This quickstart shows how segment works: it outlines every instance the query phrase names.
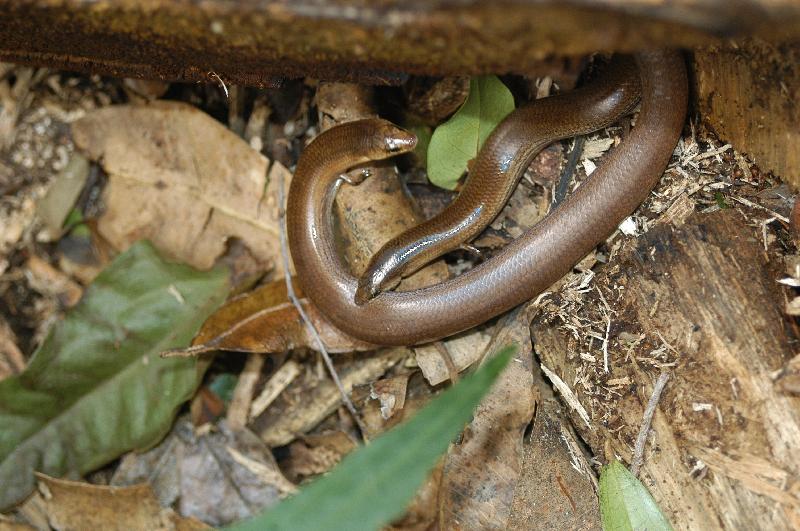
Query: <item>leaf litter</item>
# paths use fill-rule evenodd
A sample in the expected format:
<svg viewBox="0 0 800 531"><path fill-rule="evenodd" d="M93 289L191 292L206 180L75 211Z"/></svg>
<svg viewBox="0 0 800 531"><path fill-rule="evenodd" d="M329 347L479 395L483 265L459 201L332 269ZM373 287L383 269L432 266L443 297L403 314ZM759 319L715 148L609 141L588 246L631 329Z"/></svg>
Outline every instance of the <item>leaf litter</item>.
<svg viewBox="0 0 800 531"><path fill-rule="evenodd" d="M268 176L269 161L221 124L194 107L176 102L159 101L144 105L124 105L98 109L74 123L72 129L74 141L93 160L100 161L109 176L109 182L104 191L105 212L98 221L98 232L118 249L124 250L135 241L144 238L148 239L169 256L200 269L209 269L224 251L226 239L235 237L242 240L265 268L269 266L279 269L277 239L277 205L274 188ZM275 163L270 171L280 171L281 164Z"/></svg>
<svg viewBox="0 0 800 531"><path fill-rule="evenodd" d="M164 251L201 267L210 267L225 251L225 240L241 239L256 256L262 272L271 266L280 269L275 237L277 204L268 171L279 171L289 176L285 168L269 161L247 145L239 146L220 124L191 108L180 104L158 102L133 120L130 108L105 109L75 126L76 139L109 172L109 182L103 193L107 208L96 231L120 250L144 234L162 241ZM280 280L231 301L218 314L209 319L194 344L206 353L222 349L279 353L296 350L281 366L294 368L276 378L271 391L256 379L250 400L249 425L276 450L303 442L305 449L325 448L307 442L339 425L349 441L354 431L341 414L336 391L322 376L320 365L302 351L313 346L295 312L281 313L287 301L279 296ZM391 400L406 404L388 420L393 421L418 407L412 396L423 389L423 403L431 393L421 378L408 378L408 371L422 370L431 385L440 384L479 359L491 334L487 326L446 342L447 362L438 348L386 349L353 358L343 357L337 362L350 388L359 389L381 379L406 381L404 396L383 393L380 406L361 404L362 415L370 408L390 407ZM730 154L726 146L699 147L693 135L676 149L677 162L637 216L636 226L648 230L648 213L680 216L698 205L708 209L719 208L717 202L708 200L711 191L730 191L731 184L719 179L709 165ZM395 192L393 172L387 170L385 178L377 178L355 188L343 187L337 213L351 234L344 249L357 271L380 243L418 219L393 206L402 200L377 195ZM580 358L602 366L605 350L625 346L608 333L614 316L602 311L587 319L580 304L592 287L592 267L613 259L621 235L614 234L607 245L582 263L577 273L561 281L560 299L542 299L543 313L558 312L580 346ZM545 213L560 160L560 149L556 149L555 167L551 163L543 178L527 176L493 229L483 236L485 241L502 242L518 235ZM320 456L296 448L292 468L317 475L339 460L323 458L329 450L319 450ZM319 85L317 94L321 114L333 117L330 92L338 92L338 112L360 106L347 98L348 86L328 87ZM591 173L592 160L618 140L619 127L589 139L582 166L584 173ZM371 349L331 331L325 343L334 353ZM246 165L211 160L219 147L208 139L218 135ZM144 141L118 130L109 117L132 121L144 135ZM123 203L128 193L150 198L142 213ZM506 510L511 502L507 492L493 491L492 510ZM755 182L754 168L734 154L744 182ZM385 204L390 214L368 224L374 204ZM23 218L11 245L20 245L31 222ZM591 385L589 370L572 382L564 382L567 387ZM509 438L515 459L520 459L520 436ZM237 451L228 453L254 470L262 470ZM228 164L242 169L243 183L225 171ZM272 371L281 370L264 364L260 371L266 384ZM189 145L182 144L185 130L200 138ZM490 407L486 414L499 414L508 403ZM318 329L326 329L321 315L311 319ZM478 499L472 496L458 501L468 507ZM667 349L658 356L661 363L668 362ZM514 472L500 479L513 485ZM468 482L469 473L456 466L465 476L456 479ZM312 137L314 128L294 138ZM431 281L441 277L443 262ZM346 452L345 445L336 445L338 453ZM132 160L125 150L140 154ZM243 198L243 208L232 211ZM181 126L171 128L170 119ZM16 157L27 165L29 159Z"/></svg>

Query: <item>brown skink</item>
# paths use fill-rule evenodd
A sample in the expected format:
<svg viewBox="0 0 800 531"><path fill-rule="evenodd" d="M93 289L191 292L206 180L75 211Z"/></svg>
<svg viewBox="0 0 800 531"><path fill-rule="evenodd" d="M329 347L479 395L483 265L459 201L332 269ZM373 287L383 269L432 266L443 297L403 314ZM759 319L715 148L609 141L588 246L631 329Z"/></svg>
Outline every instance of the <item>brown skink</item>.
<svg viewBox="0 0 800 531"><path fill-rule="evenodd" d="M676 51L639 52L635 57L641 83L641 110L633 131L603 161L595 172L553 212L489 260L451 280L426 288L403 292L386 292L360 306L354 302L358 279L352 275L336 251L331 220L331 208L341 173L358 164L395 155L413 148L414 136L382 120L365 120L343 124L319 135L303 152L292 181L287 206L287 232L298 279L309 299L341 330L359 339L382 345L408 345L432 341L471 328L536 296L569 271L582 258L613 231L644 200L662 175L682 130L687 106L687 77L684 62Z"/></svg>
<svg viewBox="0 0 800 531"><path fill-rule="evenodd" d="M360 278L355 298L357 304L362 304L379 293L396 287L401 278L412 274L426 264L474 239L496 218L534 157L545 147L554 141L589 133L607 126L634 110L640 96L640 82L634 59L629 56L616 56L600 77L584 87L552 97L539 99L512 112L495 129L487 139L471 167L466 183L455 200L440 214L408 230L389 241L372 257L366 270Z"/></svg>

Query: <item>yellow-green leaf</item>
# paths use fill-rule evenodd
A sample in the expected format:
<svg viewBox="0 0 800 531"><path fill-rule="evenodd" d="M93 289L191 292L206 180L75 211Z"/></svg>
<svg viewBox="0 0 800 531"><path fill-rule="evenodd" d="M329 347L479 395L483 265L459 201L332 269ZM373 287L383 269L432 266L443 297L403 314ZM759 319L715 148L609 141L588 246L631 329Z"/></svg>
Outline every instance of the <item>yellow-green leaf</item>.
<svg viewBox="0 0 800 531"><path fill-rule="evenodd" d="M433 184L451 190L455 188L458 181L466 169L469 161L474 159L488 136L494 129L514 108L514 102L512 94L496 76L483 76L470 80L469 94L465 102L454 115L434 131L428 147L427 163L428 177Z"/></svg>
<svg viewBox="0 0 800 531"><path fill-rule="evenodd" d="M619 462L615 461L602 469L599 484L600 509L604 531L636 531L645 529L649 531L672 531L671 526L644 485Z"/></svg>

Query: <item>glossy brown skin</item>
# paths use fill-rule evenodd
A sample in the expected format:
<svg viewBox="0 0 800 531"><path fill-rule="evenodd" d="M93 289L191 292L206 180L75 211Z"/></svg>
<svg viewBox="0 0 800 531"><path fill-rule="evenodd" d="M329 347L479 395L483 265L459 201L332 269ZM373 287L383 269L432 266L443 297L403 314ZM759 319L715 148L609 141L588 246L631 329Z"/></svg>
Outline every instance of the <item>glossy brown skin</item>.
<svg viewBox="0 0 800 531"><path fill-rule="evenodd" d="M561 277L617 227L647 196L661 176L680 135L686 114L687 80L684 62L677 52L640 52L635 56L641 79L642 107L635 127L619 146L609 154L595 172L553 212L491 259L455 278L430 287L406 292L386 292L362 305L353 302L358 281L349 271L336 251L331 224L331 207L341 172L370 158L385 158L393 154L377 148L376 134L388 134L408 138L408 133L389 129L386 122L369 120L345 124L325 132L307 147L298 164L288 198L287 223L290 245L299 281L309 298L340 329L353 336L372 343L386 345L405 345L429 342L473 327L536 296Z"/></svg>
<svg viewBox="0 0 800 531"><path fill-rule="evenodd" d="M608 126L634 109L640 98L640 81L634 59L629 56L616 56L599 77L585 87L555 96L537 100L514 111L501 122L487 139L471 167L468 179L456 199L440 214L390 240L372 257L366 270L360 277L355 299L357 304L362 304L383 291L393 289L403 277L410 275L431 261L475 238L496 218L534 157L545 147L554 141L589 133Z"/></svg>

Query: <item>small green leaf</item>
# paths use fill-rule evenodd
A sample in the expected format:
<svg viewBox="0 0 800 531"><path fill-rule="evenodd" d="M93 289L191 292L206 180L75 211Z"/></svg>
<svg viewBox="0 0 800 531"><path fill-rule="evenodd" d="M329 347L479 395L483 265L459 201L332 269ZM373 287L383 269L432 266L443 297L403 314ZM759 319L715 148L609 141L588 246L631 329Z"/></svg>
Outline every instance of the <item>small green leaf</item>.
<svg viewBox="0 0 800 531"><path fill-rule="evenodd" d="M649 531L671 531L672 528L650 494L641 482L629 472L627 468L618 461L614 461L602 470L599 482L600 509L604 531L636 531L645 529Z"/></svg>
<svg viewBox="0 0 800 531"><path fill-rule="evenodd" d="M724 195L720 191L716 191L714 195L715 201L717 204L718 208L722 209L726 209L731 207L726 203Z"/></svg>
<svg viewBox="0 0 800 531"><path fill-rule="evenodd" d="M0 382L0 511L19 502L34 489L34 470L53 476L80 476L107 463L127 451L152 446L167 432L178 407L192 395L200 379L194 358L161 358L158 353L169 348L186 345L207 316L223 301L229 288L225 270L198 272L188 267L162 261L149 243L137 243L106 268L86 291L82 300L49 334L23 373Z"/></svg>
<svg viewBox="0 0 800 531"><path fill-rule="evenodd" d="M216 376L211 382L208 387L214 393L226 404L229 404L232 399L235 387L238 381L238 375L230 373L223 373Z"/></svg>
<svg viewBox="0 0 800 531"><path fill-rule="evenodd" d="M433 134L428 148L427 165L429 179L435 185L452 190L466 169L469 161L474 159L486 139L494 129L514 108L514 102L512 94L496 76L484 76L470 79L470 90L466 101L450 119L436 128Z"/></svg>
<svg viewBox="0 0 800 531"><path fill-rule="evenodd" d="M436 398L412 419L376 439L370 444L352 453L328 475L313 483L299 494L256 518L232 526L236 530L309 530L345 531L374 530L387 523L402 512L433 466L452 440L470 419L472 412L517 349L510 345L475 372Z"/></svg>
<svg viewBox="0 0 800 531"><path fill-rule="evenodd" d="M91 230L85 225L82 213L79 209L72 209L69 213L64 223L64 232L71 232L71 236L88 239L91 237Z"/></svg>

